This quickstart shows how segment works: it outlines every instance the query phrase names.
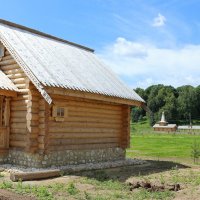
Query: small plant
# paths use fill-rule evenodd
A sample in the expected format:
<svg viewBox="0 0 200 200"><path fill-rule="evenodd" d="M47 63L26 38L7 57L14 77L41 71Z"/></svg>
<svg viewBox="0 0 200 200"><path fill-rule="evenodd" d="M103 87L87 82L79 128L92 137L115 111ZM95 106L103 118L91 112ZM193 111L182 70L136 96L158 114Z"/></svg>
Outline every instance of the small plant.
<svg viewBox="0 0 200 200"><path fill-rule="evenodd" d="M4 176L0 171L0 178L3 178Z"/></svg>
<svg viewBox="0 0 200 200"><path fill-rule="evenodd" d="M64 189L64 184L60 183L56 183L51 186L49 186L52 190L53 193L60 191L63 191Z"/></svg>
<svg viewBox="0 0 200 200"><path fill-rule="evenodd" d="M64 176L65 172L64 174L64 171L60 171L60 176Z"/></svg>
<svg viewBox="0 0 200 200"><path fill-rule="evenodd" d="M19 180L16 187L16 191L19 193L23 193L23 189L22 180Z"/></svg>
<svg viewBox="0 0 200 200"><path fill-rule="evenodd" d="M3 181L0 185L0 189L12 189L13 188L13 184L11 182L7 181Z"/></svg>
<svg viewBox="0 0 200 200"><path fill-rule="evenodd" d="M71 195L76 195L78 193L78 189L76 188L73 182L69 183L69 184L67 188L67 192Z"/></svg>
<svg viewBox="0 0 200 200"><path fill-rule="evenodd" d="M160 178L161 185L162 183L164 185L165 184L165 180L163 175L161 173Z"/></svg>
<svg viewBox="0 0 200 200"><path fill-rule="evenodd" d="M192 149L191 152L191 157L193 158L193 162L196 163L198 163L198 160L200 156L200 144L195 141L197 140L195 140L191 148Z"/></svg>
<svg viewBox="0 0 200 200"><path fill-rule="evenodd" d="M47 188L48 187L42 186L41 187L37 187L33 188L33 190L36 196L40 198L38 199L45 200L52 200L53 198L53 197L52 193L49 192Z"/></svg>
<svg viewBox="0 0 200 200"><path fill-rule="evenodd" d="M88 194L85 190L84 193L84 195L86 200L91 200L92 198L89 194L89 192Z"/></svg>

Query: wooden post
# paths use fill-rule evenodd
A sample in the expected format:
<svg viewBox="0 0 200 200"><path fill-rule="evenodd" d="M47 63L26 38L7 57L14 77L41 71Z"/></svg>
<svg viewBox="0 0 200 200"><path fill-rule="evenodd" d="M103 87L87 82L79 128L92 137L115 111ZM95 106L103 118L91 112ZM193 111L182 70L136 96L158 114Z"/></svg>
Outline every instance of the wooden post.
<svg viewBox="0 0 200 200"><path fill-rule="evenodd" d="M0 128L3 124L3 98L5 97L1 96L0 97Z"/></svg>
<svg viewBox="0 0 200 200"><path fill-rule="evenodd" d="M4 124L7 128L9 126L10 120L10 99L11 98L7 97L6 96L5 101L4 116Z"/></svg>
<svg viewBox="0 0 200 200"><path fill-rule="evenodd" d="M50 107L48 103L46 101L45 103L45 130L44 145L44 152L45 154L48 150L49 138L49 123L50 111Z"/></svg>

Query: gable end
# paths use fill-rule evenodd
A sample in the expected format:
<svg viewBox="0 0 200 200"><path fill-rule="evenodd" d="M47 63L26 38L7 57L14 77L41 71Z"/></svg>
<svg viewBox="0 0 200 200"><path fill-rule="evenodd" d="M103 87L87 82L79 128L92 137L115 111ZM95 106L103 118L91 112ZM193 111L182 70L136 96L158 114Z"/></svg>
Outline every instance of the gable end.
<svg viewBox="0 0 200 200"><path fill-rule="evenodd" d="M32 72L26 64L20 57L18 54L17 56L17 54L9 43L0 32L0 40L2 43L7 49L18 64L22 69L27 76L35 86L41 94L45 100L46 100L48 104L50 104L52 103L52 99L51 98L45 90L41 83L39 81Z"/></svg>

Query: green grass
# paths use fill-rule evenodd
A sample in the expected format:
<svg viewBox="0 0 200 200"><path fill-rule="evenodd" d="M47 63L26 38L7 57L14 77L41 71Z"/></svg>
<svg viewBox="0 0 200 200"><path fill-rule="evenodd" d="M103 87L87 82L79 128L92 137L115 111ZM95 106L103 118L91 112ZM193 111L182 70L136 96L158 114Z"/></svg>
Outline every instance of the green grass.
<svg viewBox="0 0 200 200"><path fill-rule="evenodd" d="M185 133L166 133L154 132L153 130L149 125L147 121L143 121L138 123L133 123L131 126L131 148L127 150L127 155L130 157L148 157L171 158L184 158L191 159L191 155L192 147L195 141L200 144L200 135L192 135Z"/></svg>

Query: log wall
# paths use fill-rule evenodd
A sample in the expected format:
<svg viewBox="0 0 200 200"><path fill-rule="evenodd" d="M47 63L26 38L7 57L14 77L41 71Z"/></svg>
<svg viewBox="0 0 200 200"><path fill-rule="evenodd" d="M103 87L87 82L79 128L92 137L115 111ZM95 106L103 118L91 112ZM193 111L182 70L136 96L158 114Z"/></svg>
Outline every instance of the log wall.
<svg viewBox="0 0 200 200"><path fill-rule="evenodd" d="M27 137L26 117L27 113L28 93L28 89L26 85L26 81L27 77L26 76L22 70L12 57L8 51L6 49L4 57L1 59L0 64L0 68L14 84L18 87L20 92L19 92L17 97L12 97L10 107L11 107L10 126L10 140L9 144L11 148L21 149L25 149L26 145Z"/></svg>
<svg viewBox="0 0 200 200"><path fill-rule="evenodd" d="M53 151L59 150L78 149L94 149L118 147L126 148L128 144L129 140L129 108L128 106L124 106L117 104L112 104L78 98L64 97L57 97L56 95L52 95L53 97L53 101L56 106L65 107L67 113L65 118L63 122L57 122L54 117L50 117L49 126L49 137L48 150Z"/></svg>

